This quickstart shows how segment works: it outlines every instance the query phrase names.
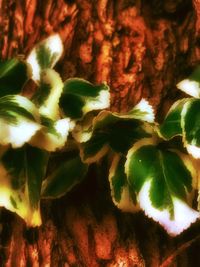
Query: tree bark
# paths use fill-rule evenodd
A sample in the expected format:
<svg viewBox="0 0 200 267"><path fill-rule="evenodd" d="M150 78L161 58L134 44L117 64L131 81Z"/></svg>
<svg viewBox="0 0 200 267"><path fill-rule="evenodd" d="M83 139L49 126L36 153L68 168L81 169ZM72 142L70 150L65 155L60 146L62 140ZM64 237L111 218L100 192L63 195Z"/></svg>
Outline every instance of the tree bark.
<svg viewBox="0 0 200 267"><path fill-rule="evenodd" d="M65 52L57 68L64 79L71 77L82 77L96 83L106 81L111 87L111 109L115 111L125 111L129 109L143 97L151 102L157 113L157 118L159 122L172 103L181 96L175 86L178 81L187 76L200 59L200 0L116 0L48 0L44 1L34 0L0 0L0 57L5 59L15 56L26 56L35 43L54 32L60 33L65 47ZM129 214L123 213L116 209L112 203L106 173L97 174L95 166L91 166L87 179L73 190L70 194L58 200L42 202L43 225L36 229L27 229L21 219L5 210L1 210L0 227L0 266L12 267L39 266L46 267L53 266L86 266L90 267L147 266L153 267L160 266L200 266L200 254L199 221L177 238L171 238L155 223L141 214Z"/></svg>

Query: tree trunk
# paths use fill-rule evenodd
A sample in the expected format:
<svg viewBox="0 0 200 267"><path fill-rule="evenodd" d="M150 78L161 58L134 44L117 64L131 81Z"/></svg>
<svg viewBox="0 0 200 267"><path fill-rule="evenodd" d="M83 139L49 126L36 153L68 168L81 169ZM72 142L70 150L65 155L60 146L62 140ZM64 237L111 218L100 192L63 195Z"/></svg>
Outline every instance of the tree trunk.
<svg viewBox="0 0 200 267"><path fill-rule="evenodd" d="M60 32L65 45L65 52L63 58L57 67L64 79L77 76L85 78L96 83L107 81L111 89L111 110L123 111L128 110L143 97L149 100L157 112L158 122L170 106L180 95L175 86L178 81L185 77L200 60L200 0L102 0L48 0L44 1L34 0L0 0L0 54L1 58L26 55L38 41L54 32ZM198 222L181 235L175 238L170 237L155 223L141 214L126 214L116 209L112 203L106 173L96 173L96 166L91 166L87 179L66 196L58 200L42 202L43 225L36 229L27 229L21 219L5 210L1 210L0 227L0 266L12 267L39 266L45 267L50 266L99 267L166 266L200 266L200 239L198 234L199 226Z"/></svg>

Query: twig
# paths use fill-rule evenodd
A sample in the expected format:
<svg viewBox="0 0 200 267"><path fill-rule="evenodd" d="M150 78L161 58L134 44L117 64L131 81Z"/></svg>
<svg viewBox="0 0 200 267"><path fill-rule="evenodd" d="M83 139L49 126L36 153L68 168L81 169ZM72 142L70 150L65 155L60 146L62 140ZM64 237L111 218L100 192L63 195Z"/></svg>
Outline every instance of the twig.
<svg viewBox="0 0 200 267"><path fill-rule="evenodd" d="M174 252L163 261L159 267L168 267L176 257L180 254L186 249L193 243L197 241L199 238L200 240L200 235L197 236L191 240L186 242L179 247L178 247L176 251Z"/></svg>

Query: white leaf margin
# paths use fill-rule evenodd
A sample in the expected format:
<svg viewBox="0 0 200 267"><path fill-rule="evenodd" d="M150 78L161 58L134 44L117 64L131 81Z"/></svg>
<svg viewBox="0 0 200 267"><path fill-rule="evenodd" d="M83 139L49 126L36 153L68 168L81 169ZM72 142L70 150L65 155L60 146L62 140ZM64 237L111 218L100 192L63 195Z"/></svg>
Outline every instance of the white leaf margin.
<svg viewBox="0 0 200 267"><path fill-rule="evenodd" d="M0 129L1 127L0 136L0 144L3 145L12 144L10 145L14 148L18 148L22 146L30 140L36 133L38 131L41 129L41 125L40 125L37 123L29 121L23 120L19 121L19 124L15 126L16 125L8 125L6 121L0 119Z"/></svg>
<svg viewBox="0 0 200 267"><path fill-rule="evenodd" d="M18 95L13 95L12 97L12 101L18 103L20 108L21 107L25 109L32 114L35 120L35 121L32 120L27 118L22 115L16 115L17 120L17 124L16 125L8 123L6 119L0 118L0 144L2 145L6 145L10 144L14 148L18 148L22 146L32 138L36 133L38 131L41 129L40 120L40 116L38 111L35 105L28 99L22 96Z"/></svg>
<svg viewBox="0 0 200 267"><path fill-rule="evenodd" d="M169 211L165 209L161 211L152 206L149 194L151 185L152 178L149 177L149 180L146 181L138 194L137 199L140 207L149 218L151 218L157 222L167 231L169 235L174 236L178 235L188 228L190 225L200 218L200 213L197 211L191 208L188 204L181 200L173 196L172 197L173 204L174 208L174 220L169 219L171 216ZM150 145L156 145L156 139L152 138L144 138L135 143L132 148L128 151L127 158L125 165L125 172L127 175L127 180L128 178L129 168L131 156L134 153L143 146ZM189 159L184 155L179 154L184 162L184 164L193 175L197 175L195 168L189 163ZM191 202L192 199L188 199L188 202ZM194 183L196 187L196 179Z"/></svg>
<svg viewBox="0 0 200 267"><path fill-rule="evenodd" d="M24 193L23 193L18 190L16 190L12 189L11 185L9 182L9 175L7 171L1 163L0 165L0 206L5 208L17 214L22 218L24 219L27 225L28 226L33 227L40 226L42 223L40 211L40 203L38 203L38 208L36 209L31 208L30 203L28 196L28 191L27 184L26 182ZM20 197L20 201L17 202L17 208L14 207L11 203L11 198L12 196L15 200L16 199Z"/></svg>
<svg viewBox="0 0 200 267"><path fill-rule="evenodd" d="M141 116L138 116L138 119L151 123L153 123L155 120L155 113L153 108L150 104L146 99L142 98L139 103L135 105L132 111L133 113L136 110L140 110L138 111L143 112L147 113ZM124 117L123 115L122 117Z"/></svg>
<svg viewBox="0 0 200 267"><path fill-rule="evenodd" d="M109 108L110 104L110 93L107 85L104 81L105 88L100 91L97 97L93 98L91 97L87 99L85 96L86 102L84 106L83 105L82 111L84 115L91 111L104 109Z"/></svg>
<svg viewBox="0 0 200 267"><path fill-rule="evenodd" d="M58 135L58 136L54 134L50 133L48 133L48 131L45 126L39 131L36 134L29 142L32 146L40 148L50 152L53 152L60 149L64 147L64 146L67 141L67 137L68 137L71 125L70 120L69 118L65 118L57 121L54 124L55 130L57 131Z"/></svg>
<svg viewBox="0 0 200 267"><path fill-rule="evenodd" d="M44 45L50 50L52 54L56 53L56 57L55 57L51 67L53 68L62 55L64 50L62 40L59 34L53 34L36 45L34 49L31 51L26 60L27 63L31 66L32 72L32 79L37 83L39 83L40 79L40 75L41 69L39 64L37 60L37 51L36 51L39 46Z"/></svg>
<svg viewBox="0 0 200 267"><path fill-rule="evenodd" d="M196 81L188 79L185 79L183 80L177 84L177 88L187 94L191 96L196 98L200 98L200 83Z"/></svg>
<svg viewBox="0 0 200 267"><path fill-rule="evenodd" d="M174 220L170 220L170 212L167 210L160 211L155 208L151 205L151 201L149 195L149 193L151 185L151 180L146 181L143 186L138 195L138 201L141 208L149 218L151 218L159 223L171 236L175 236L178 235L188 228L188 227L198 219L200 218L200 213L191 208L184 202L177 198L173 197L172 198L174 209Z"/></svg>
<svg viewBox="0 0 200 267"><path fill-rule="evenodd" d="M169 114L173 112L179 105L183 105L184 108L184 105L190 100L192 99L190 98L185 98L183 99L177 100L170 108L165 117L166 118L167 118ZM156 130L160 138L165 139L163 140L168 140L172 139L176 136L181 136L183 135L183 131L182 116L183 108L182 110L180 116L180 121L182 132L181 134L176 134L178 135L173 136L169 139L164 137L161 132L158 125L157 127L156 125Z"/></svg>
<svg viewBox="0 0 200 267"><path fill-rule="evenodd" d="M50 93L46 100L44 102L40 107L39 110L40 114L41 114L55 120L56 118L57 120L60 116L59 111L60 110L59 105L59 100L62 93L63 87L63 82L60 76L55 70L51 69L46 69L41 72L41 82L50 86Z"/></svg>
<svg viewBox="0 0 200 267"><path fill-rule="evenodd" d="M188 99L188 101L183 105L183 109L181 113L181 121L182 135L183 136L182 138L184 146L190 155L191 155L196 159L200 159L200 147L198 147L193 143L189 144L186 139L186 132L184 131L185 127L185 116L187 113L188 107L193 104L192 103L194 99L190 98L192 99Z"/></svg>
<svg viewBox="0 0 200 267"><path fill-rule="evenodd" d="M134 204L130 194L129 188L127 182L127 185L123 187L121 194L121 198L119 202L116 201L114 195L114 189L112 183L112 179L115 174L117 166L118 166L121 156L118 154L116 154L113 159L109 172L109 177L108 177L110 185L112 201L118 208L124 212L130 212L134 213L139 211L140 209L139 205L138 204L136 205Z"/></svg>
<svg viewBox="0 0 200 267"><path fill-rule="evenodd" d="M100 150L95 154L89 157L86 158L84 157L85 153L84 155L84 150L81 146L81 143L79 146L80 151L80 155L81 159L83 162L84 163L90 164L93 163L97 162L109 151L110 147L108 144L104 144Z"/></svg>

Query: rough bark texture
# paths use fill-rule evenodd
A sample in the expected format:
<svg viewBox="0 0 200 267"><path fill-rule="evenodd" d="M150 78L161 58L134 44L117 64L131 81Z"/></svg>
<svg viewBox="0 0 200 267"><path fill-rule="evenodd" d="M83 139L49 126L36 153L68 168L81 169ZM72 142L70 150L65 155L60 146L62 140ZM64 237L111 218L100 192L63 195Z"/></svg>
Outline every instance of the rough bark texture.
<svg viewBox="0 0 200 267"><path fill-rule="evenodd" d="M8 58L16 55L21 57L28 53L35 43L53 32L60 32L65 45L65 52L63 58L57 67L64 78L77 76L86 78L92 82L98 82L107 81L111 88L112 98L112 109L120 111L128 110L133 104L137 103L142 96L150 100L158 113L158 120L162 120L162 115L180 95L175 86L178 81L187 75L200 60L200 0L194 0L64 0L0 0L0 58ZM156 224L147 218L142 213L137 215L123 214L114 207L111 201L106 173L96 174L93 166L87 179L66 197L56 201L47 201L42 203L43 219L43 226L38 229L27 229L22 221L16 216L4 210L1 212L0 237L0 266L12 267L35 266L66 266L110 267L127 266L166 266L200 266L200 241L198 233L200 228L198 223L177 238L171 238Z"/></svg>

